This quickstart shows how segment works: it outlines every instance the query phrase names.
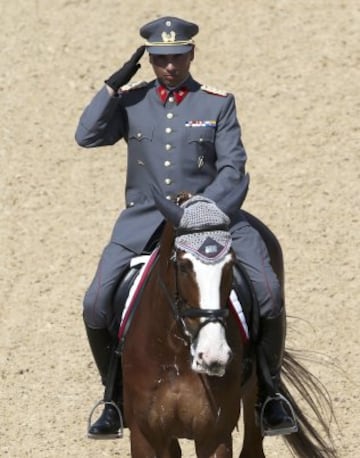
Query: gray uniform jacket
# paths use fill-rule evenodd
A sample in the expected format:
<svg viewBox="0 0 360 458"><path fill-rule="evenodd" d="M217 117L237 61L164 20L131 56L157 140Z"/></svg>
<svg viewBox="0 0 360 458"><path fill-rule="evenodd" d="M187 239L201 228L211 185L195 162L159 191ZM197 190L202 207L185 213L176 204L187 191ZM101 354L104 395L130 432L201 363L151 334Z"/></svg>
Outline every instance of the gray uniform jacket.
<svg viewBox="0 0 360 458"><path fill-rule="evenodd" d="M163 220L162 216L155 207L151 194L150 185L155 185L167 198L172 198L182 191L188 191L194 194L202 194L218 203L225 199L239 183L245 173L246 153L242 144L240 126L237 118L234 96L202 86L190 76L184 85L182 96L186 93L179 103L171 93L166 97L160 98L161 88L157 80L123 91L117 96L110 96L105 86L98 92L81 116L75 137L79 145L86 147L93 147L111 145L123 138L128 144L126 190L126 207L121 213L115 225L111 239L136 253L141 252L149 238Z"/></svg>

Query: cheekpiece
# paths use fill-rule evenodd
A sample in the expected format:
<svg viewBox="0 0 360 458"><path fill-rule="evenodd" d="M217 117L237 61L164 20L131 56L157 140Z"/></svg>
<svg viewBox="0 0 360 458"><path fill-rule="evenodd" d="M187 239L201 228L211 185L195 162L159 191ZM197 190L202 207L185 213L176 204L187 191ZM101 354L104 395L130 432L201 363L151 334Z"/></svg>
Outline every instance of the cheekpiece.
<svg viewBox="0 0 360 458"><path fill-rule="evenodd" d="M199 30L199 26L195 24L176 17L167 16L157 19L146 24L140 28L140 35L146 40L145 43L148 53L161 55L170 54L183 54L189 52L193 47L195 43L192 37L197 34Z"/></svg>

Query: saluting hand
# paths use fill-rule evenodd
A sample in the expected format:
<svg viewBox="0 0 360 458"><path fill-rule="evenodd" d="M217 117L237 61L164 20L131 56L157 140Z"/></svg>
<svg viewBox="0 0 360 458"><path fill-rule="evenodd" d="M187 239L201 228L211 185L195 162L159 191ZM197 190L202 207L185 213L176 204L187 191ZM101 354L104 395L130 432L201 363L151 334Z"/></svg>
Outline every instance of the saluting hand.
<svg viewBox="0 0 360 458"><path fill-rule="evenodd" d="M119 88L129 82L141 66L139 62L145 51L145 46L143 45L138 48L132 56L129 61L125 63L122 67L109 77L105 82L108 86L112 88L116 93Z"/></svg>

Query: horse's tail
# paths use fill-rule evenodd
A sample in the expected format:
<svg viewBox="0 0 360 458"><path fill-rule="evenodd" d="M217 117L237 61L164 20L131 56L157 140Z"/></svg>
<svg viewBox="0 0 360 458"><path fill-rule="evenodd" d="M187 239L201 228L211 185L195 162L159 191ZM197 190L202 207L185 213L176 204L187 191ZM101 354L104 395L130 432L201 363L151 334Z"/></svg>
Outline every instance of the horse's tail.
<svg viewBox="0 0 360 458"><path fill-rule="evenodd" d="M331 399L324 385L307 369L296 360L295 356L288 351L285 351L283 366L283 380L281 383L281 391L287 399L291 402L298 420L299 432L284 436L284 438L288 446L297 456L307 458L335 458L338 456L334 445L330 429L330 420L335 418ZM290 387L297 391L300 396L317 420L318 426L317 428L309 421L293 397L286 384Z"/></svg>

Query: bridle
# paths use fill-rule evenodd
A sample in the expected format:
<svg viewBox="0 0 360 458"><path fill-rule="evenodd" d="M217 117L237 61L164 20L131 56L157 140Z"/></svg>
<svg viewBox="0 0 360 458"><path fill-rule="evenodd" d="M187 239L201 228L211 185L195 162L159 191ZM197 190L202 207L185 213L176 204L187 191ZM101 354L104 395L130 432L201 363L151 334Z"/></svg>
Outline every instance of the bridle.
<svg viewBox="0 0 360 458"><path fill-rule="evenodd" d="M189 338L190 343L194 342L197 338L201 329L210 323L219 323L224 327L226 327L226 319L230 313L228 308L213 310L215 309L203 309L191 306L180 294L178 284L178 265L176 259L176 252L175 249L170 259L174 266L175 272L175 290L172 294L160 276L159 281L162 288L174 314L175 320L181 324L184 334ZM228 231L228 226L224 224L216 225L187 228L178 228L175 232L175 238L178 236L205 232ZM190 329L186 321L188 319L197 319L200 318L204 318L194 330Z"/></svg>

